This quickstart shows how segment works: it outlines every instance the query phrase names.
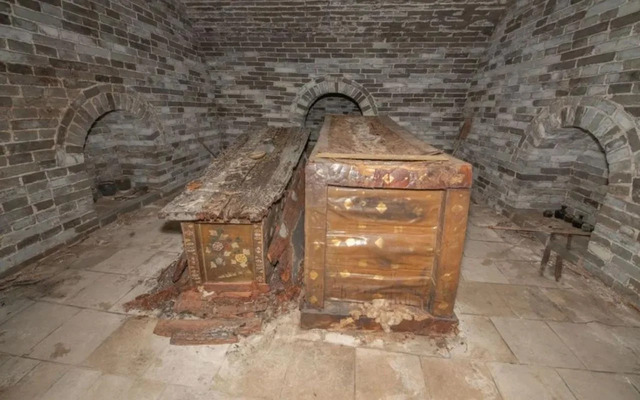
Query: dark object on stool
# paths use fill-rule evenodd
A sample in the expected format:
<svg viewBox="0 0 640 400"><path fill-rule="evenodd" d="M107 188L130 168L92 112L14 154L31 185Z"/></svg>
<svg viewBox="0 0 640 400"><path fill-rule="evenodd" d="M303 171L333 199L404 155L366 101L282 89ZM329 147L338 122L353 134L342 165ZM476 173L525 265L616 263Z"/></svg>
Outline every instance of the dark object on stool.
<svg viewBox="0 0 640 400"><path fill-rule="evenodd" d="M116 179L115 184L116 182L117 189L120 191L126 191L130 189L131 189L131 182L130 178L125 177L125 178Z"/></svg>
<svg viewBox="0 0 640 400"><path fill-rule="evenodd" d="M594 228L594 226L588 223L583 223L581 227L582 231L587 232L593 232Z"/></svg>
<svg viewBox="0 0 640 400"><path fill-rule="evenodd" d="M554 216L554 211L552 210L544 210L543 212L543 216L547 218L550 218Z"/></svg>
<svg viewBox="0 0 640 400"><path fill-rule="evenodd" d="M117 187L114 181L105 181L98 183L97 187L100 193L104 196L113 196L115 195L117 191Z"/></svg>
<svg viewBox="0 0 640 400"><path fill-rule="evenodd" d="M580 229L584 223L583 218L585 217L581 215L579 215L578 218L573 220L572 223L573 226Z"/></svg>
<svg viewBox="0 0 640 400"><path fill-rule="evenodd" d="M560 219L564 219L566 212L567 206L563 205L562 204L561 209L556 210L554 213L555 218Z"/></svg>

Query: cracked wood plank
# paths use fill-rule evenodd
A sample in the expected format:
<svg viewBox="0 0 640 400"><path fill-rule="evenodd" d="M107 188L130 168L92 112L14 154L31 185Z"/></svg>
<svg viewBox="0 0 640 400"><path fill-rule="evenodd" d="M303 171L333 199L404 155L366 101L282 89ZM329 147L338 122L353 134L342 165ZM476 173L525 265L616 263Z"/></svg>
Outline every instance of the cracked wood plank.
<svg viewBox="0 0 640 400"><path fill-rule="evenodd" d="M281 198L308 140L309 132L298 128L285 128L269 127L254 133L242 135L238 142L210 164L200 178L189 183L186 189L160 212L160 217L180 221L198 221L218 223L248 223L260 221L267 215L270 207Z"/></svg>

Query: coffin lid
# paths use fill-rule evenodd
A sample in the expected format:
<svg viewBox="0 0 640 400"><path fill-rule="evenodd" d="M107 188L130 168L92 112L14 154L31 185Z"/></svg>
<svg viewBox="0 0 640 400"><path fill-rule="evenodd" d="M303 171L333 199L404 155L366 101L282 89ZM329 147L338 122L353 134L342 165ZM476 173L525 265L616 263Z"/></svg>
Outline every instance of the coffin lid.
<svg viewBox="0 0 640 400"><path fill-rule="evenodd" d="M350 116L328 115L325 119L317 144L310 159L322 158L343 159L414 161L445 161L451 158L438 149L411 134L387 116Z"/></svg>
<svg viewBox="0 0 640 400"><path fill-rule="evenodd" d="M201 177L189 183L183 192L161 210L159 217L179 221L196 221L244 223L260 221L267 215L271 206L281 198L305 147L309 136L309 131L296 128L284 128L270 127L241 135L234 144L208 166Z"/></svg>

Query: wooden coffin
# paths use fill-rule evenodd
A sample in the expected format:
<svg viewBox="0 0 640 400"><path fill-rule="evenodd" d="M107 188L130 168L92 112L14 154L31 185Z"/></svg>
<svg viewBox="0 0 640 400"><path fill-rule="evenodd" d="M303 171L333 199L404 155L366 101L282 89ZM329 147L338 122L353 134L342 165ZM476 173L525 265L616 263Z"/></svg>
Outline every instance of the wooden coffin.
<svg viewBox="0 0 640 400"><path fill-rule="evenodd" d="M304 198L304 161L302 155L309 135L307 131L291 128L268 128L242 136L237 142L207 168L202 177L189 183L184 191L161 211L160 216L172 221L180 221L190 277L194 284L207 286L211 290L223 290L236 291L257 287L266 290L276 260L268 258L269 245L275 241L281 255L285 246L290 245L298 219L302 225Z"/></svg>
<svg viewBox="0 0 640 400"><path fill-rule="evenodd" d="M325 327L342 321L356 309L377 299L387 300L389 304L412 307L420 311L414 320L396 324L393 329L419 331L434 329L445 330L457 322L453 311L465 235L472 177L470 164L451 157L415 137L387 117L328 116L306 167L305 251L305 280L306 294L301 323L303 327ZM361 318L356 324L366 328L375 324L371 319Z"/></svg>

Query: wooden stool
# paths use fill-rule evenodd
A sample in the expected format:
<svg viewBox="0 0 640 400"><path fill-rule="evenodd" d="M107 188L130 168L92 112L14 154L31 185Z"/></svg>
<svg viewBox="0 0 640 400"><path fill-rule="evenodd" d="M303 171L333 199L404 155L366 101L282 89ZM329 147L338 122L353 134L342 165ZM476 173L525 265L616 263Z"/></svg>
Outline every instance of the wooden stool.
<svg viewBox="0 0 640 400"><path fill-rule="evenodd" d="M545 247L541 261L540 268L540 275L543 276L552 251L552 244L554 236L558 235L562 236L566 236L566 249L571 249L571 247L573 236L590 236L591 232L586 232L574 227L570 227L566 228L555 225L553 219L547 226L541 227L526 227L498 226L492 225L483 227L496 230L516 231L538 233L548 233L548 236L545 242ZM554 276L556 281L559 281L562 274L564 260L562 254L556 252L557 254L554 271Z"/></svg>
<svg viewBox="0 0 640 400"><path fill-rule="evenodd" d="M570 250L571 248L573 236L590 236L590 232L586 232L576 229L576 231L551 231L546 241L540 267L540 275L543 276L552 250L552 243L554 235L561 235L566 236L566 249ZM559 281L562 275L563 265L564 260L562 254L556 251L556 258L554 272L555 281Z"/></svg>

